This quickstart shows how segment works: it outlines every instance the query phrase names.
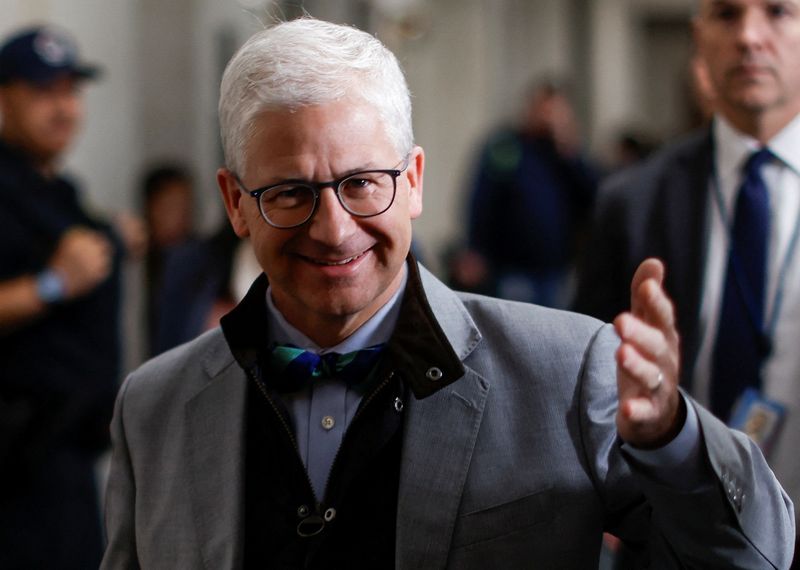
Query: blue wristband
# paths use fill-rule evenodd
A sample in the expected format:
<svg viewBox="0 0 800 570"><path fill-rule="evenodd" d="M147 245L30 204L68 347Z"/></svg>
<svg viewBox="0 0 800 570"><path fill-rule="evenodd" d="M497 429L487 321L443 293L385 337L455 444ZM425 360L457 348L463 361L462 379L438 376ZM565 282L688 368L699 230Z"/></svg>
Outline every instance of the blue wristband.
<svg viewBox="0 0 800 570"><path fill-rule="evenodd" d="M63 300L66 295L64 280L58 273L51 269L46 269L37 274L35 283L38 296L41 300L47 304L55 303Z"/></svg>

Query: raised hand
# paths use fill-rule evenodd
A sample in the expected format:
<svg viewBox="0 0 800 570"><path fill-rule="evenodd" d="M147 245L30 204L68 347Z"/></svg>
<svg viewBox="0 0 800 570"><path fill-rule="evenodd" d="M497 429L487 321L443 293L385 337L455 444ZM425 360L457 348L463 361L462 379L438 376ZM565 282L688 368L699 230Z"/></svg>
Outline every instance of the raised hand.
<svg viewBox="0 0 800 570"><path fill-rule="evenodd" d="M619 403L616 420L618 432L622 439L635 447L646 448L660 447L673 439L683 425L685 414L677 388L680 368L679 337L675 324L674 307L663 288L664 265L661 261L652 258L644 261L638 268L633 278L631 288L631 311L618 315L613 324L622 341L617 353Z"/></svg>

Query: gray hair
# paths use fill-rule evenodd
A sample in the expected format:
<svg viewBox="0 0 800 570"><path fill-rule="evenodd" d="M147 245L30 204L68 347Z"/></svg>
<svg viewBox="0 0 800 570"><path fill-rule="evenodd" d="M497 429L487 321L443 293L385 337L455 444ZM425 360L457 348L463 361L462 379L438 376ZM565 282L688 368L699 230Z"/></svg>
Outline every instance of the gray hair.
<svg viewBox="0 0 800 570"><path fill-rule="evenodd" d="M355 28L304 17L277 25L256 33L238 51L229 62L222 77L219 106L220 129L226 164L234 172L241 173L245 165L247 140L253 135L254 120L262 113L269 110L293 110L304 106L329 103L348 97L359 98L376 109L392 144L404 156L413 146L410 94L402 71L394 54L372 35Z"/></svg>

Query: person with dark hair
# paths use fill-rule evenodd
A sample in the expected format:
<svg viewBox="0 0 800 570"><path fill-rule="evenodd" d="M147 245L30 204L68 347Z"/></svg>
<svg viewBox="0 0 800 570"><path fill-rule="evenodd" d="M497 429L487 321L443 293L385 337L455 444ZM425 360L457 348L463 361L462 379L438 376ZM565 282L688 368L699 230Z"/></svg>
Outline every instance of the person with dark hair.
<svg viewBox="0 0 800 570"><path fill-rule="evenodd" d="M148 248L145 260L145 276L147 335L150 356L163 351L164 344L158 340L165 316L160 299L163 295L165 268L174 251L195 240L193 229L193 185L191 176L185 168L176 164L164 163L152 167L143 175L142 188L143 214L149 238Z"/></svg>
<svg viewBox="0 0 800 570"><path fill-rule="evenodd" d="M456 268L469 269L472 275L484 275L489 284L480 284L481 288L499 297L564 308L570 299L569 279L582 234L589 219L597 182L597 173L583 153L576 120L565 89L552 80L536 82L527 93L521 123L515 127L502 129L492 135L481 150L473 180L469 206L468 249L458 256ZM469 283L471 275L455 273L456 280Z"/></svg>
<svg viewBox="0 0 800 570"><path fill-rule="evenodd" d="M192 179L187 170L177 165L158 165L145 173L143 183L144 215L149 233L149 240L152 247L161 250L182 242L193 235L193 198Z"/></svg>
<svg viewBox="0 0 800 570"><path fill-rule="evenodd" d="M101 558L102 540L94 471L96 458L108 445L108 427L120 371L119 290L119 264L123 245L108 225L86 212L75 185L60 172L60 163L83 119L83 85L98 74L98 68L80 61L74 41L63 32L51 27L36 27L15 33L0 46L0 359L0 541L0 569L83 569L97 567Z"/></svg>

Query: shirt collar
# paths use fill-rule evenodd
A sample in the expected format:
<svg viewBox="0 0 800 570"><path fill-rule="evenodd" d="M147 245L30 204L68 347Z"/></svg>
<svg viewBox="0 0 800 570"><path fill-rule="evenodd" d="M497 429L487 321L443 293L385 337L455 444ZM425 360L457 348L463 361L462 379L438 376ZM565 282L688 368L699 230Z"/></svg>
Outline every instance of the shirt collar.
<svg viewBox="0 0 800 570"><path fill-rule="evenodd" d="M721 180L731 180L738 181L741 176L741 170L750 154L758 150L761 146L757 140L736 130L723 116L716 115L713 126L716 149L716 156L715 161L718 174ZM798 115L770 140L766 145L774 155L788 167L800 175L800 115Z"/></svg>
<svg viewBox="0 0 800 570"><path fill-rule="evenodd" d="M728 193L733 194L738 185L741 178L741 170L749 155L758 150L760 146L757 140L739 132L721 115L717 115L714 120L715 162L716 172L723 189L732 189Z"/></svg>
<svg viewBox="0 0 800 570"><path fill-rule="evenodd" d="M405 263L402 268L403 276L399 287L386 304L381 307L376 313L347 338L337 345L324 349L320 347L306 335L289 323L276 307L272 298L272 290L271 286L266 290L266 303L268 315L269 339L273 342L280 344L291 344L303 349L320 354L335 352L343 354L379 344L388 342L394 330L399 315L402 297L408 278L407 269Z"/></svg>
<svg viewBox="0 0 800 570"><path fill-rule="evenodd" d="M768 146L775 156L779 158L784 164L793 170L796 174L800 175L800 115L798 115L774 137L769 141Z"/></svg>

